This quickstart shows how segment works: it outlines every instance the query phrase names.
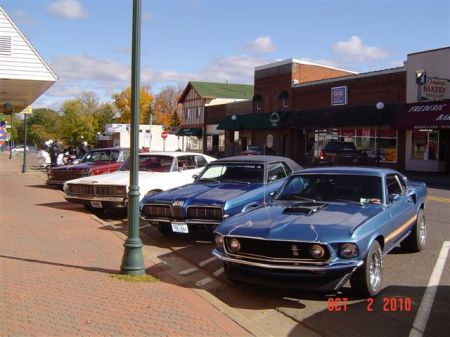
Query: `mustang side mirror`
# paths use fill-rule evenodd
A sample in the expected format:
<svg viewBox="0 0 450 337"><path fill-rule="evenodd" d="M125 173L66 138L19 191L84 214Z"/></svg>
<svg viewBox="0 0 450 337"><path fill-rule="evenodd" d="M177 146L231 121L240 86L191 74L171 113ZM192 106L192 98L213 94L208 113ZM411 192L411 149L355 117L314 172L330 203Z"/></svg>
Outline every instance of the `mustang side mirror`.
<svg viewBox="0 0 450 337"><path fill-rule="evenodd" d="M389 200L392 202L399 199L400 198L400 194L396 193L393 193L389 195Z"/></svg>
<svg viewBox="0 0 450 337"><path fill-rule="evenodd" d="M195 183L198 179L199 175L198 174L194 174L193 176L192 174L192 177L194 180Z"/></svg>

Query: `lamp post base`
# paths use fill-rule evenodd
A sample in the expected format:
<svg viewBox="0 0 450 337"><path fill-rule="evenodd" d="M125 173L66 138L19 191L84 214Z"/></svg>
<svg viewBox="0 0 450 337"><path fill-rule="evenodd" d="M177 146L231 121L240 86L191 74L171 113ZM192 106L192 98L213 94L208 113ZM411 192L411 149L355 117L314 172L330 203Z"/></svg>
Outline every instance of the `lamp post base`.
<svg viewBox="0 0 450 337"><path fill-rule="evenodd" d="M140 238L128 238L124 244L125 250L122 258L121 269L121 273L139 275L145 274L144 260L142 252L142 248L143 244Z"/></svg>

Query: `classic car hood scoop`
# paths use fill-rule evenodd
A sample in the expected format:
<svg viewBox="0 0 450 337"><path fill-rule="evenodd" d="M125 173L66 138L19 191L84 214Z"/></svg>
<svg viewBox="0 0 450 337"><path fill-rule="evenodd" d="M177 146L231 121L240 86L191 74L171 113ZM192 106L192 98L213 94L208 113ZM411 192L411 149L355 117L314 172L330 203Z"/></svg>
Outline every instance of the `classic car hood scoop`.
<svg viewBox="0 0 450 337"><path fill-rule="evenodd" d="M284 214L299 213L303 213L307 216L311 215L326 207L327 205L328 204L312 203L302 203L302 204L295 206L285 208L283 212Z"/></svg>

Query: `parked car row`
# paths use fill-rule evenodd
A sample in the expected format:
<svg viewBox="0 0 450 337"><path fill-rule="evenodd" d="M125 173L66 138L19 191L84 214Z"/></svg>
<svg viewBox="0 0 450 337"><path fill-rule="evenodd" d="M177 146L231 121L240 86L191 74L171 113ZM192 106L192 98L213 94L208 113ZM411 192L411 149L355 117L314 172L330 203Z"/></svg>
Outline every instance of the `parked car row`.
<svg viewBox="0 0 450 337"><path fill-rule="evenodd" d="M281 156L258 155L229 157L216 160L203 154L184 152L151 152L139 154L140 220L157 227L165 235L185 235L198 230L210 231L216 246L212 254L223 261L225 273L229 279L247 283L316 290L338 290L349 280L354 291L364 296L375 296L382 290L383 259L388 252L399 245L407 251L417 252L423 249L426 239L425 204L427 189L424 183L410 181L402 173L389 169L333 166L304 169L292 160ZM64 186L66 201L83 204L87 209L126 207L129 182L129 162L125 161L116 172L97 175L95 165L83 169L89 176L66 181Z"/></svg>

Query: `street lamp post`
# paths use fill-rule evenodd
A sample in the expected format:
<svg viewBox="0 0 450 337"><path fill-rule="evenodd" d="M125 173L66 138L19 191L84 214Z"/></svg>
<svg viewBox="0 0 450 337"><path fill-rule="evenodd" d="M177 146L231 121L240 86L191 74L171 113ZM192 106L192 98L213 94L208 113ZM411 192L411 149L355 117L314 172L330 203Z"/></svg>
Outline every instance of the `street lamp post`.
<svg viewBox="0 0 450 337"><path fill-rule="evenodd" d="M232 115L231 117L232 121L232 152L233 156L235 156L235 123L237 119L237 117L236 115Z"/></svg>
<svg viewBox="0 0 450 337"><path fill-rule="evenodd" d="M26 160L27 156L27 117L28 113L25 113L24 116L24 147L23 162L22 173L26 173L27 171L27 164Z"/></svg>
<svg viewBox="0 0 450 337"><path fill-rule="evenodd" d="M139 274L144 274L145 270L142 249L143 244L139 236L139 190L138 179L139 157L138 146L139 148L139 123L140 79L139 73L140 69L140 39L141 17L141 0L133 0L132 56L131 79L131 114L130 157L130 185L128 195L128 237L124 244L124 253L122 258L121 269L122 273L138 275Z"/></svg>
<svg viewBox="0 0 450 337"><path fill-rule="evenodd" d="M378 122L377 141L377 166L380 166L380 152L381 128L381 113L384 108L384 103L381 101L380 101L376 103L376 108L378 111Z"/></svg>

